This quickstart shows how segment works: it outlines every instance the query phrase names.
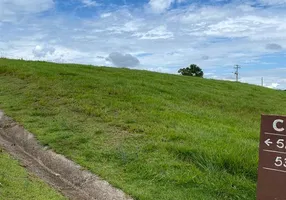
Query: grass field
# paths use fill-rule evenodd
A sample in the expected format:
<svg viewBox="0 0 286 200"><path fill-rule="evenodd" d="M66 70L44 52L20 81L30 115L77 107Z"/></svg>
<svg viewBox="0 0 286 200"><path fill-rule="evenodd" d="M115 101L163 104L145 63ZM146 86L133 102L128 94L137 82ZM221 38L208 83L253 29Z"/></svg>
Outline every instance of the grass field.
<svg viewBox="0 0 286 200"><path fill-rule="evenodd" d="M107 180L115 186L122 189L136 199L147 200L255 200L257 173L259 131L260 125L260 115L263 113L286 114L286 92L274 90L246 84L232 82L212 80L126 69L86 66L70 64L57 64L42 62L32 62L16 60L0 59L0 108L36 135L43 145L47 145Z"/></svg>
<svg viewBox="0 0 286 200"><path fill-rule="evenodd" d="M60 200L64 200L65 198L55 191L42 181L32 175L27 173L27 172L24 168L20 166L18 162L12 158L0 148L0 199L3 200Z"/></svg>

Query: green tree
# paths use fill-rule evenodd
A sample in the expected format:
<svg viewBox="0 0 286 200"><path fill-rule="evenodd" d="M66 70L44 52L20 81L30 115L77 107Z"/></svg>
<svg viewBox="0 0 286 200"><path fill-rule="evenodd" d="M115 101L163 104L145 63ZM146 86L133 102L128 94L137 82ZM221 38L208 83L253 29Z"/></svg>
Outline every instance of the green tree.
<svg viewBox="0 0 286 200"><path fill-rule="evenodd" d="M203 77L204 74L202 69L198 66L196 64L192 64L188 67L179 69L178 73L182 74L183 75L188 76Z"/></svg>

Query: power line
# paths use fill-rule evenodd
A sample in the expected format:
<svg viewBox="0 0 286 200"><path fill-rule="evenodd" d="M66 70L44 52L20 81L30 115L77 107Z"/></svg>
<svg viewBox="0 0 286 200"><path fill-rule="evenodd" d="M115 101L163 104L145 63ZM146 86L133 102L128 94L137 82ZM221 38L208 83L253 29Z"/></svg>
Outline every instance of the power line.
<svg viewBox="0 0 286 200"><path fill-rule="evenodd" d="M236 82L238 82L239 73L239 69L242 68L238 65L235 65L234 69L237 70L233 73L236 75Z"/></svg>

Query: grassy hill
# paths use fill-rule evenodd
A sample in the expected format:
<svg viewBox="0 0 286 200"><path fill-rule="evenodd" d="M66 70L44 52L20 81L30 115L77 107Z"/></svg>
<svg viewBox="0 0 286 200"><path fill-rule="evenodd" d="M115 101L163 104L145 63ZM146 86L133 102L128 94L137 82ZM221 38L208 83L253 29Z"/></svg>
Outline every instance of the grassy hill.
<svg viewBox="0 0 286 200"><path fill-rule="evenodd" d="M70 64L58 64L43 62L32 62L16 60L0 59L0 108L36 135L43 145L47 145L107 180L112 184L120 188L137 199L144 200L154 199L159 200L254 200L256 187L260 117L262 113L286 114L286 93L252 85L223 81L212 80L126 69L87 66Z"/></svg>

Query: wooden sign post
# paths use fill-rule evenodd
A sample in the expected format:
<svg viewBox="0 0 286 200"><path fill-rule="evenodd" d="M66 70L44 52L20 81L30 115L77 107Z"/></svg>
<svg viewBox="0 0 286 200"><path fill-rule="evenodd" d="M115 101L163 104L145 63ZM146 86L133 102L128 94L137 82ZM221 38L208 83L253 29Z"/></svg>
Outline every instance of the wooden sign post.
<svg viewBox="0 0 286 200"><path fill-rule="evenodd" d="M257 200L286 200L286 116L262 115L259 154L258 182L257 187Z"/></svg>

